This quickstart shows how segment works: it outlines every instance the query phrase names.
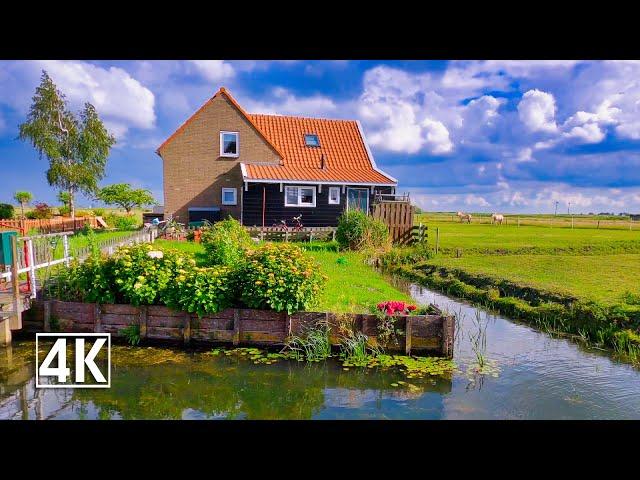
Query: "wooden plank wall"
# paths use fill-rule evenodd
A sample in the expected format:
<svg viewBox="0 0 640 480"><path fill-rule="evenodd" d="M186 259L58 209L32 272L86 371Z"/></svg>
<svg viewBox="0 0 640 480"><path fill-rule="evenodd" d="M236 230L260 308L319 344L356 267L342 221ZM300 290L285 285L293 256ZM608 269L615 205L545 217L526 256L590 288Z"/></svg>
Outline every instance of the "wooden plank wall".
<svg viewBox="0 0 640 480"><path fill-rule="evenodd" d="M87 222L93 228L98 228L96 217L77 217L74 219L62 217L55 217L50 219L36 219L14 220L0 220L0 230L7 229L15 229L24 228L26 233L32 229L36 229L41 233L45 234L50 233L57 233L71 231L76 231L82 229Z"/></svg>
<svg viewBox="0 0 640 480"><path fill-rule="evenodd" d="M414 217L413 206L407 202L381 202L373 205L373 217L381 221L387 225L393 242L397 244L408 244L412 242L413 217Z"/></svg>
<svg viewBox="0 0 640 480"><path fill-rule="evenodd" d="M55 331L66 332L101 332L110 333L115 337L122 337L121 330L130 325L140 325L140 338L152 340L169 340L184 343L230 343L234 345L282 345L290 335L303 336L308 329L322 322L329 326L331 343L337 344L339 340L339 324L348 317L354 329L368 335L370 344L377 345L378 319L375 315L367 314L339 315L323 312L300 312L292 315L266 310L242 309L227 309L216 314L199 317L194 314L172 310L164 306L139 306L112 304L101 305L86 303L37 300L30 311L26 312L24 330L30 332ZM384 346L386 350L406 353L419 352L451 356L453 349L454 326L453 318L440 315L417 315L408 317L397 317L396 328L410 335L399 335L397 344Z"/></svg>

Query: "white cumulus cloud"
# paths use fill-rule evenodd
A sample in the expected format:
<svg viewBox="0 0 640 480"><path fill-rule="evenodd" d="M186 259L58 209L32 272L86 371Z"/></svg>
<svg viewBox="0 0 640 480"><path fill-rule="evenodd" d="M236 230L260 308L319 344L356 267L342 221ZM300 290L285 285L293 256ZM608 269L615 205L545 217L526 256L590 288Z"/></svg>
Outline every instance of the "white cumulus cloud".
<svg viewBox="0 0 640 480"><path fill-rule="evenodd" d="M557 127L555 119L556 109L555 99L552 94L535 89L526 92L519 103L518 108L519 117L522 122L530 131L553 132L557 131Z"/></svg>
<svg viewBox="0 0 640 480"><path fill-rule="evenodd" d="M222 60L191 60L190 63L200 75L204 77L206 80L214 82L226 80L235 76L235 71L232 65Z"/></svg>

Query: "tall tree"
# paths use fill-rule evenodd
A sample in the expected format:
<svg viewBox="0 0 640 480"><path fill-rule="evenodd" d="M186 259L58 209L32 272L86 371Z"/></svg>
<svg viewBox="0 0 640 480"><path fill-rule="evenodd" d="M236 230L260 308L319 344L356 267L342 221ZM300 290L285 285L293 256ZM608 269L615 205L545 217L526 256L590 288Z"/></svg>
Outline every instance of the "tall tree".
<svg viewBox="0 0 640 480"><path fill-rule="evenodd" d="M157 204L150 191L145 189L132 189L130 184L125 183L119 183L106 186L99 191L97 198L106 204L111 205L117 205L123 208L129 214L133 208L137 208L148 205L153 205Z"/></svg>
<svg viewBox="0 0 640 480"><path fill-rule="evenodd" d="M65 97L57 88L47 73L43 71L40 84L37 88L26 121L19 126L19 138L24 141L29 141L38 152L40 157L49 160L49 168L46 173L49 184L61 189L69 194L69 204L72 218L75 218L75 197L78 191L93 195L98 190L97 183L104 177L106 164L111 147L115 144L115 138L106 130L93 105L86 102L78 118L69 110Z"/></svg>
<svg viewBox="0 0 640 480"><path fill-rule="evenodd" d="M23 220L25 217L24 209L26 205L27 205L33 200L33 196L31 192L25 191L17 191L14 195L14 199L20 204L21 208L21 215Z"/></svg>

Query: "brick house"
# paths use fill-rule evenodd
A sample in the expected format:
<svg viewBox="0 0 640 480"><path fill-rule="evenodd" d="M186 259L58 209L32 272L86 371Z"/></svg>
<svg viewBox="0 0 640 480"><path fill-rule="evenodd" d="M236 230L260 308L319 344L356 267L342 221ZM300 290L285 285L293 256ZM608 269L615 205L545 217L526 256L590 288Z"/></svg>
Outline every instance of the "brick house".
<svg viewBox="0 0 640 480"><path fill-rule="evenodd" d="M353 120L335 120L246 113L226 89L221 89L178 128L155 152L163 159L164 218L173 218L183 223L204 219L234 217L249 226L272 226L284 218L290 224L292 217L302 214L302 223L306 226L334 226L344 208L359 208L369 212L375 194L394 194L398 182L377 167L364 137L360 123Z"/></svg>

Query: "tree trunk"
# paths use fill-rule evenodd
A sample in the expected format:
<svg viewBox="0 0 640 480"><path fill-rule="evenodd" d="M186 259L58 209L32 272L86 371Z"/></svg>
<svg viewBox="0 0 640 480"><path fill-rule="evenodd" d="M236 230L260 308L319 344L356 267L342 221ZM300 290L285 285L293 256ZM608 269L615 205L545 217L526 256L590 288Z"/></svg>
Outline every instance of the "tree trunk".
<svg viewBox="0 0 640 480"><path fill-rule="evenodd" d="M73 189L69 189L68 194L69 192L69 205L71 217L75 222L75 204L74 193Z"/></svg>
<svg viewBox="0 0 640 480"><path fill-rule="evenodd" d="M26 219L25 218L24 209L24 203L21 203L21 210L22 220Z"/></svg>

